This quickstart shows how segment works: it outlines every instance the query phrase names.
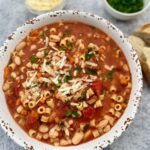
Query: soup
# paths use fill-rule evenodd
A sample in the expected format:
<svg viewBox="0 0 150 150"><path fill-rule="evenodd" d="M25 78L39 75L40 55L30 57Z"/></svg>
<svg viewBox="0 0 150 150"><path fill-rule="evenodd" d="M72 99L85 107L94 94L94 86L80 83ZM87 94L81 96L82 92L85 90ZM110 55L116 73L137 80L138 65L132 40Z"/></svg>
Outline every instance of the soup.
<svg viewBox="0 0 150 150"><path fill-rule="evenodd" d="M123 113L128 103L129 98L132 86L131 83L131 74L125 57L122 51L114 41L107 35L99 29L79 22L58 22L60 23L51 24L35 30L29 33L29 35L20 42L12 53L8 64L4 70L4 80L3 89L8 107L12 116L20 127L33 138L52 145L59 146L77 145L95 139L108 132L112 128Z"/></svg>

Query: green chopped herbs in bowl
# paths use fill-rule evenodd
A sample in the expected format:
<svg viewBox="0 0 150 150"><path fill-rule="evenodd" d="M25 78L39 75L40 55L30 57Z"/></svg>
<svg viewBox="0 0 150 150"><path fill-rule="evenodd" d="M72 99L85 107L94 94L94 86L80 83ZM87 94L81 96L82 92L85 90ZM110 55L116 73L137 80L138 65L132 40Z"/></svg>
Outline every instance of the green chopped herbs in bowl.
<svg viewBox="0 0 150 150"><path fill-rule="evenodd" d="M143 9L144 7L144 1L142 0L107 0L107 1L110 5L111 6L115 9L121 12L128 13L134 13L139 11Z"/></svg>

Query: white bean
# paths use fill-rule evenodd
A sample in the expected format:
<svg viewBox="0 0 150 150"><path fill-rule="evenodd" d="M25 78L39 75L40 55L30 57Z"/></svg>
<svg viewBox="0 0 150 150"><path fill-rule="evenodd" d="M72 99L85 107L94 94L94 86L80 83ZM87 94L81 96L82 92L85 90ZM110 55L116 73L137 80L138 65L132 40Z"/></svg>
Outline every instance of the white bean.
<svg viewBox="0 0 150 150"><path fill-rule="evenodd" d="M83 140L86 141L92 134L91 130L89 130L85 132Z"/></svg>
<svg viewBox="0 0 150 150"><path fill-rule="evenodd" d="M52 132L50 129L49 136L50 137L53 139L57 137L58 137L59 133L56 131Z"/></svg>
<svg viewBox="0 0 150 150"><path fill-rule="evenodd" d="M24 54L23 50L20 50L18 53L19 56L23 56L25 53Z"/></svg>
<svg viewBox="0 0 150 150"><path fill-rule="evenodd" d="M21 60L20 57L16 56L14 56L14 62L16 65L20 65L21 64Z"/></svg>
<svg viewBox="0 0 150 150"><path fill-rule="evenodd" d="M105 120L100 121L98 125L97 126L98 129L102 129L102 128L106 127L107 123L108 125L108 120L104 119Z"/></svg>
<svg viewBox="0 0 150 150"><path fill-rule="evenodd" d="M17 76L15 72L12 72L11 75L11 77L15 79Z"/></svg>
<svg viewBox="0 0 150 150"><path fill-rule="evenodd" d="M64 146L69 144L68 143L67 140L61 139L60 141L60 145Z"/></svg>
<svg viewBox="0 0 150 150"><path fill-rule="evenodd" d="M16 50L18 51L22 49L26 46L26 43L27 42L23 41L16 46Z"/></svg>
<svg viewBox="0 0 150 150"><path fill-rule="evenodd" d="M32 69L38 69L39 65L35 63L33 64L32 65Z"/></svg>
<svg viewBox="0 0 150 150"><path fill-rule="evenodd" d="M49 42L49 46L51 47L55 47L56 45L57 44L53 42Z"/></svg>
<svg viewBox="0 0 150 150"><path fill-rule="evenodd" d="M9 82L5 82L3 86L3 90L6 91L10 88L10 83Z"/></svg>
<svg viewBox="0 0 150 150"><path fill-rule="evenodd" d="M49 129L46 125L40 125L39 130L41 133L47 133Z"/></svg>
<svg viewBox="0 0 150 150"><path fill-rule="evenodd" d="M41 140L42 138L42 134L40 133L38 133L36 137L36 139Z"/></svg>
<svg viewBox="0 0 150 150"><path fill-rule="evenodd" d="M18 114L19 113L20 114L22 112L23 108L23 106L19 105L21 106L18 106L16 110Z"/></svg>
<svg viewBox="0 0 150 150"><path fill-rule="evenodd" d="M42 52L37 52L37 55L36 53L37 58L43 58L44 56L44 51L40 51Z"/></svg>
<svg viewBox="0 0 150 150"><path fill-rule="evenodd" d="M72 139L72 143L75 145L80 143L82 140L84 136L83 132L76 132L73 137Z"/></svg>
<svg viewBox="0 0 150 150"><path fill-rule="evenodd" d="M25 71L25 67L24 66L20 68L20 71L23 73Z"/></svg>
<svg viewBox="0 0 150 150"><path fill-rule="evenodd" d="M43 139L45 139L45 140L49 138L49 134L48 133L44 133L46 134L43 134Z"/></svg>
<svg viewBox="0 0 150 150"><path fill-rule="evenodd" d="M32 66L31 62L29 62L25 65L29 68L33 67Z"/></svg>
<svg viewBox="0 0 150 150"><path fill-rule="evenodd" d="M35 45L31 45L30 50L32 51L36 49L38 47Z"/></svg>
<svg viewBox="0 0 150 150"><path fill-rule="evenodd" d="M54 145L55 146L59 146L61 144L59 142L55 142Z"/></svg>

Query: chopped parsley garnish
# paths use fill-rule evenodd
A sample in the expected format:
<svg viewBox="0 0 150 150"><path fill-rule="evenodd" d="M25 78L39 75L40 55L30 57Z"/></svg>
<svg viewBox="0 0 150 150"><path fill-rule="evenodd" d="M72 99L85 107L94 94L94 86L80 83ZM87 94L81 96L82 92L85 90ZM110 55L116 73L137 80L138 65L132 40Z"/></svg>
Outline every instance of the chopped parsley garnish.
<svg viewBox="0 0 150 150"><path fill-rule="evenodd" d="M79 96L78 100L81 101L86 99L86 93L84 92L82 92L80 98Z"/></svg>
<svg viewBox="0 0 150 150"><path fill-rule="evenodd" d="M134 13L139 11L143 9L144 5L144 0L107 0L110 5L111 6L115 9L121 12L130 13Z"/></svg>
<svg viewBox="0 0 150 150"><path fill-rule="evenodd" d="M89 124L86 124L83 128L83 132L85 133L89 128Z"/></svg>
<svg viewBox="0 0 150 150"><path fill-rule="evenodd" d="M55 91L54 89L50 89L50 91L52 94L56 92Z"/></svg>
<svg viewBox="0 0 150 150"><path fill-rule="evenodd" d="M61 38L65 38L67 36L67 32L64 32L61 37Z"/></svg>
<svg viewBox="0 0 150 150"><path fill-rule="evenodd" d="M42 32L41 36L43 37L41 38L46 38L47 36L45 32Z"/></svg>
<svg viewBox="0 0 150 150"><path fill-rule="evenodd" d="M72 50L73 48L73 44L71 42L67 41L66 44L66 46L63 46L58 49L61 51Z"/></svg>
<svg viewBox="0 0 150 150"><path fill-rule="evenodd" d="M48 50L45 50L44 53L45 58L48 54Z"/></svg>
<svg viewBox="0 0 150 150"><path fill-rule="evenodd" d="M106 96L107 93L106 90L103 90L102 93L102 95Z"/></svg>
<svg viewBox="0 0 150 150"><path fill-rule="evenodd" d="M71 99L66 99L65 102L65 104L69 104L71 101Z"/></svg>
<svg viewBox="0 0 150 150"><path fill-rule="evenodd" d="M82 68L78 66L77 65L74 69L80 72L82 69Z"/></svg>
<svg viewBox="0 0 150 150"><path fill-rule="evenodd" d="M67 43L67 49L71 50L73 48L73 44L71 42L67 41L66 45Z"/></svg>
<svg viewBox="0 0 150 150"><path fill-rule="evenodd" d="M51 61L47 61L46 64L46 65L50 65L51 63Z"/></svg>
<svg viewBox="0 0 150 150"><path fill-rule="evenodd" d="M35 63L37 60L36 56L32 55L30 59L31 61L31 63Z"/></svg>
<svg viewBox="0 0 150 150"><path fill-rule="evenodd" d="M115 72L115 69L112 69L112 70L107 73L109 74L106 74L106 78L108 79L112 79L113 76Z"/></svg>
<svg viewBox="0 0 150 150"><path fill-rule="evenodd" d="M97 75L97 70L89 68L88 68L84 71L86 71L86 74L93 75Z"/></svg>
<svg viewBox="0 0 150 150"><path fill-rule="evenodd" d="M63 121L59 121L57 125L60 127L63 127L64 126L64 122Z"/></svg>
<svg viewBox="0 0 150 150"><path fill-rule="evenodd" d="M66 51L66 48L64 47L60 47L59 50L62 51Z"/></svg>
<svg viewBox="0 0 150 150"><path fill-rule="evenodd" d="M58 79L58 83L61 84L62 83L61 79Z"/></svg>
<svg viewBox="0 0 150 150"><path fill-rule="evenodd" d="M75 118L80 118L81 116L77 111L73 111L72 113L72 117Z"/></svg>
<svg viewBox="0 0 150 150"><path fill-rule="evenodd" d="M72 77L70 73L69 74L65 76L64 81L65 82L67 82L72 79Z"/></svg>
<svg viewBox="0 0 150 150"><path fill-rule="evenodd" d="M39 86L36 84L34 84L30 87L33 88Z"/></svg>
<svg viewBox="0 0 150 150"><path fill-rule="evenodd" d="M89 60L96 55L94 53L91 49L88 49L88 51L85 55L85 60Z"/></svg>
<svg viewBox="0 0 150 150"><path fill-rule="evenodd" d="M82 70L82 68L78 66L77 66L73 69L78 72L76 73L79 74Z"/></svg>
<svg viewBox="0 0 150 150"><path fill-rule="evenodd" d="M72 116L72 112L71 111L67 111L66 113L65 111L65 116L67 117L71 117Z"/></svg>
<svg viewBox="0 0 150 150"><path fill-rule="evenodd" d="M57 89L61 86L59 84L54 84L55 89Z"/></svg>
<svg viewBox="0 0 150 150"><path fill-rule="evenodd" d="M66 113L65 111L65 116L68 117L76 118L80 118L82 116L76 111L67 111Z"/></svg>

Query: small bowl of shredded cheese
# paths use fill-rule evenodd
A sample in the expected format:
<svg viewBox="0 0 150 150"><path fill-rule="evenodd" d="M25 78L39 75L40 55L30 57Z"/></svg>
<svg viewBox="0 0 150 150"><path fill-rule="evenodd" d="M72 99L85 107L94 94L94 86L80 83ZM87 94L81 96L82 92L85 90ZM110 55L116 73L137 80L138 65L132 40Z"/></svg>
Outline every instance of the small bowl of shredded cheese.
<svg viewBox="0 0 150 150"><path fill-rule="evenodd" d="M65 4L65 0L26 0L26 1L25 3L30 12L34 13L35 14L40 14L45 13L50 11L54 11L63 9L63 8Z"/></svg>

